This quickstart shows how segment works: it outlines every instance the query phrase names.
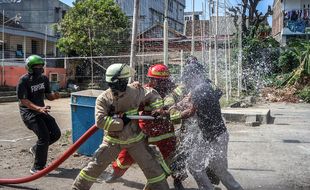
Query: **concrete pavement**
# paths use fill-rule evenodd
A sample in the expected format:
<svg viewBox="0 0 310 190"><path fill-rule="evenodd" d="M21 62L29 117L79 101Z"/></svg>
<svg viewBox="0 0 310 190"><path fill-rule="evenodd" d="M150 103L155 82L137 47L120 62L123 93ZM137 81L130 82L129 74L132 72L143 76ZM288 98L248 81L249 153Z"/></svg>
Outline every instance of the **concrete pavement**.
<svg viewBox="0 0 310 190"><path fill-rule="evenodd" d="M230 138L228 158L230 171L246 190L310 190L310 117L310 104L295 104L274 103L257 106L260 109L270 109L272 117L275 117L274 124L263 124L258 127L248 127L243 124L233 123L228 123L228 129L230 133ZM21 157L12 157L14 151L20 152L19 148L27 148L30 144L36 142L32 132L25 128L20 118L16 101L12 103L0 103L0 125L1 131L0 136L1 154L3 154L2 148L12 147L14 149L8 153L10 155L0 155L2 160L1 165L10 164L9 159L14 160L24 159ZM7 189L70 189L73 179L77 174L79 170L85 162L81 164L73 166L67 163L80 158L71 158L58 170L53 172L49 176L30 183L8 187L0 186L0 188ZM98 183L93 186L93 190L111 189L126 190L142 189L145 182L145 178L137 165L133 165L118 183L112 184ZM47 103L52 106L52 114L56 119L63 131L71 129L69 98L61 100ZM28 166L20 165L18 170L12 167L0 168L0 178L17 175L28 175ZM185 187L192 190L198 187L191 176L184 183ZM171 188L173 187L171 178L168 179Z"/></svg>

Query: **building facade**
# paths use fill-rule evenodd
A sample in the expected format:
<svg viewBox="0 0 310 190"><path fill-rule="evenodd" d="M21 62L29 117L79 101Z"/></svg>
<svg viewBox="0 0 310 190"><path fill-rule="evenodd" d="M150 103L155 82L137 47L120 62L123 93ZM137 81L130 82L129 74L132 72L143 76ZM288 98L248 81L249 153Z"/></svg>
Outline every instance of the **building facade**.
<svg viewBox="0 0 310 190"><path fill-rule="evenodd" d="M273 4L272 27L272 36L278 41L282 44L286 44L287 41L292 38L296 38L309 39L310 33L310 0L274 0Z"/></svg>
<svg viewBox="0 0 310 190"><path fill-rule="evenodd" d="M45 34L52 36L56 35L53 29L53 25L57 23L62 19L69 9L70 7L58 0L22 0L18 3L0 3L0 11L4 10L4 15L10 18L15 16L18 13L21 17L20 24L29 31L33 31Z"/></svg>
<svg viewBox="0 0 310 190"><path fill-rule="evenodd" d="M148 29L157 24L163 24L164 20L164 14L165 0L140 0L140 18L139 23L140 21L139 33L140 33ZM168 23L169 27L179 32L183 32L184 18L185 0L168 0ZM131 20L133 16L134 0L116 0L116 1L127 16L128 16Z"/></svg>
<svg viewBox="0 0 310 190"><path fill-rule="evenodd" d="M39 32L31 31L26 29L21 25L16 23L12 20L5 16L3 20L3 14L0 14L1 19L0 20L1 23L5 23L1 31L0 50L1 65L0 66L0 86L4 86L15 87L18 83L19 77L26 73L25 64L25 60L29 55L36 54L47 58L46 61L47 65L45 71L45 73L54 84L62 88L66 87L66 69L64 68L64 64L62 60L53 59L56 55L56 45L57 37L48 35Z"/></svg>

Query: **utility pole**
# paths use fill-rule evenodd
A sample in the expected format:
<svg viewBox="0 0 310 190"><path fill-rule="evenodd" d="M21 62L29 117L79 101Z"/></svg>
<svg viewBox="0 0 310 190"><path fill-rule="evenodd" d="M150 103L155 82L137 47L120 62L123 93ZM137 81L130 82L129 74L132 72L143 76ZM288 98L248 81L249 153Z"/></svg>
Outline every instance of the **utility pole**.
<svg viewBox="0 0 310 190"><path fill-rule="evenodd" d="M209 44L209 77L211 81L212 79L212 42L211 37L213 32L212 29L212 23L211 14L212 16L211 11L212 13L211 6L212 0L210 0L208 1L209 5L208 3L209 7L209 27L208 31L209 29L208 35L209 41L208 46Z"/></svg>
<svg viewBox="0 0 310 190"><path fill-rule="evenodd" d="M2 82L4 87L4 79L5 81L4 72L4 17L5 19L4 14L4 10L2 10Z"/></svg>
<svg viewBox="0 0 310 190"><path fill-rule="evenodd" d="M167 65L168 65L168 0L165 0L165 13L164 17L165 15L164 22L164 64Z"/></svg>
<svg viewBox="0 0 310 190"><path fill-rule="evenodd" d="M184 70L184 66L183 55L183 50L180 51L180 57L181 65L180 74L182 80Z"/></svg>
<svg viewBox="0 0 310 190"><path fill-rule="evenodd" d="M130 61L130 67L134 69L135 68L136 54L136 41L137 31L139 18L139 10L140 0L134 0L134 10L133 15L132 32L131 46ZM132 77L129 82L131 82L133 81Z"/></svg>
<svg viewBox="0 0 310 190"><path fill-rule="evenodd" d="M92 40L91 29L89 29L89 34L90 48L90 55L91 61L90 59L91 63L91 89L93 89L94 84L93 77L94 79L93 70L94 72L93 65L93 61L92 46Z"/></svg>
<svg viewBox="0 0 310 190"><path fill-rule="evenodd" d="M195 49L195 44L194 33L195 29L194 31L194 25L195 19L194 21L195 13L195 0L192 0L192 26L191 30L192 28L192 32L191 47L191 55L194 55Z"/></svg>
<svg viewBox="0 0 310 190"><path fill-rule="evenodd" d="M203 20L200 21L201 25L200 23L201 31L201 39L202 55L202 63L205 64L205 19L206 21L205 14L205 8L203 0L202 2L203 16Z"/></svg>
<svg viewBox="0 0 310 190"><path fill-rule="evenodd" d="M224 42L225 56L225 83L226 97L227 102L229 98L228 85L228 72L227 57L227 34L228 32L227 27L228 29L227 22L226 7L226 0L224 0L224 7L225 25L226 26L225 29L226 29L225 33L224 37L225 36Z"/></svg>
<svg viewBox="0 0 310 190"><path fill-rule="evenodd" d="M219 0L216 0L216 10L215 27L215 46L214 44L215 53L214 70L214 79L215 85L218 85L218 70L217 61L218 45L218 20L219 4Z"/></svg>
<svg viewBox="0 0 310 190"><path fill-rule="evenodd" d="M240 14L240 22L239 29L238 44L239 48L238 59L238 63L237 67L238 73L238 81L237 96L240 97L241 85L242 69L242 18Z"/></svg>
<svg viewBox="0 0 310 190"><path fill-rule="evenodd" d="M231 50L230 37L230 33L228 33L228 73L229 89L229 96L230 98L232 94L231 90L232 92L232 88L231 73Z"/></svg>
<svg viewBox="0 0 310 190"><path fill-rule="evenodd" d="M47 37L48 27L46 24L45 29L45 33L44 48L44 59L46 64L45 65L46 68L47 64ZM46 75L47 74L47 70L45 68L44 72L46 72L44 74Z"/></svg>

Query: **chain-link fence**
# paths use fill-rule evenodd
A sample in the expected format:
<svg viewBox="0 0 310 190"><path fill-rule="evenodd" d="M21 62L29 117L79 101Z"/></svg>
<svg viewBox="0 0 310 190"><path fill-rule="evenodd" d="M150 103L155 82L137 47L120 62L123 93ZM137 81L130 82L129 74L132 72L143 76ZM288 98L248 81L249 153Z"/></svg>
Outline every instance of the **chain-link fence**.
<svg viewBox="0 0 310 190"><path fill-rule="evenodd" d="M107 85L105 82L105 72L108 66L115 63L125 63L129 65L130 59L130 54L125 55L105 56L81 57L45 58L47 65L45 73L49 78L52 84L55 89L68 89L72 90L95 89L106 89ZM227 87L229 95L236 95L238 76L237 69L237 58L233 48L229 49L219 48L217 51L217 71L218 85L225 93ZM148 82L147 72L149 67L152 65L160 63L164 63L164 56L163 52L137 52L136 59L134 66L136 72L134 80L144 84ZM4 70L1 65L1 84L12 85L18 81L19 77L26 72L23 58L9 58L4 60ZM179 83L182 75L182 68L187 58L192 53L187 51L169 51L169 68L171 73L171 77L174 82ZM194 54L205 67L209 78L214 81L215 77L214 60L215 62L215 51L213 48L209 54L209 49L206 48L205 52L197 51ZM212 64L209 64L210 60Z"/></svg>

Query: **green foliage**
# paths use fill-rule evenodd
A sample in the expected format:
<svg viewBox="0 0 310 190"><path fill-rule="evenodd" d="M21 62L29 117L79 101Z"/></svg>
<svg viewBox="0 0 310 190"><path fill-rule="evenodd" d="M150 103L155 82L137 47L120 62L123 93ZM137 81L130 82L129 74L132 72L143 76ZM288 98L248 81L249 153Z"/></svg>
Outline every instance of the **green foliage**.
<svg viewBox="0 0 310 190"><path fill-rule="evenodd" d="M304 87L302 90L301 89L298 93L299 98L300 98L305 101L305 102L310 103L310 86L308 86Z"/></svg>
<svg viewBox="0 0 310 190"><path fill-rule="evenodd" d="M290 73L275 73L265 79L267 82L267 86L272 86L281 87L281 86L286 79L287 81L287 79L290 75Z"/></svg>
<svg viewBox="0 0 310 190"><path fill-rule="evenodd" d="M272 75L273 73L278 72L279 68L276 66L277 64L280 53L279 48L279 43L273 38L268 36L266 37L262 37L261 34L262 31L269 29L270 28L263 27L258 29L252 28L250 34L244 38L243 43L243 61L242 65L243 69L243 83L248 94L251 90L253 92L261 87L265 85L266 81L263 80Z"/></svg>
<svg viewBox="0 0 310 190"><path fill-rule="evenodd" d="M286 48L281 51L281 56L280 54L278 65L277 65L279 69L280 69L282 73L288 73L293 71L294 69L298 67L299 63L299 62L295 54L291 49Z"/></svg>
<svg viewBox="0 0 310 190"><path fill-rule="evenodd" d="M285 81L284 81L282 85L292 85L299 81L304 76L310 76L310 43L309 41L296 39L296 40L293 41L289 43L289 47L290 47L293 54L295 56L299 63L299 65L291 74L289 78Z"/></svg>
<svg viewBox="0 0 310 190"><path fill-rule="evenodd" d="M81 0L75 2L73 8L66 14L64 19L61 22L59 31L62 36L58 42L57 45L61 52L70 56L78 55L83 56L89 56L92 48L92 55L110 55L118 53L120 51L125 51L129 49L129 21L118 5L112 0Z"/></svg>

